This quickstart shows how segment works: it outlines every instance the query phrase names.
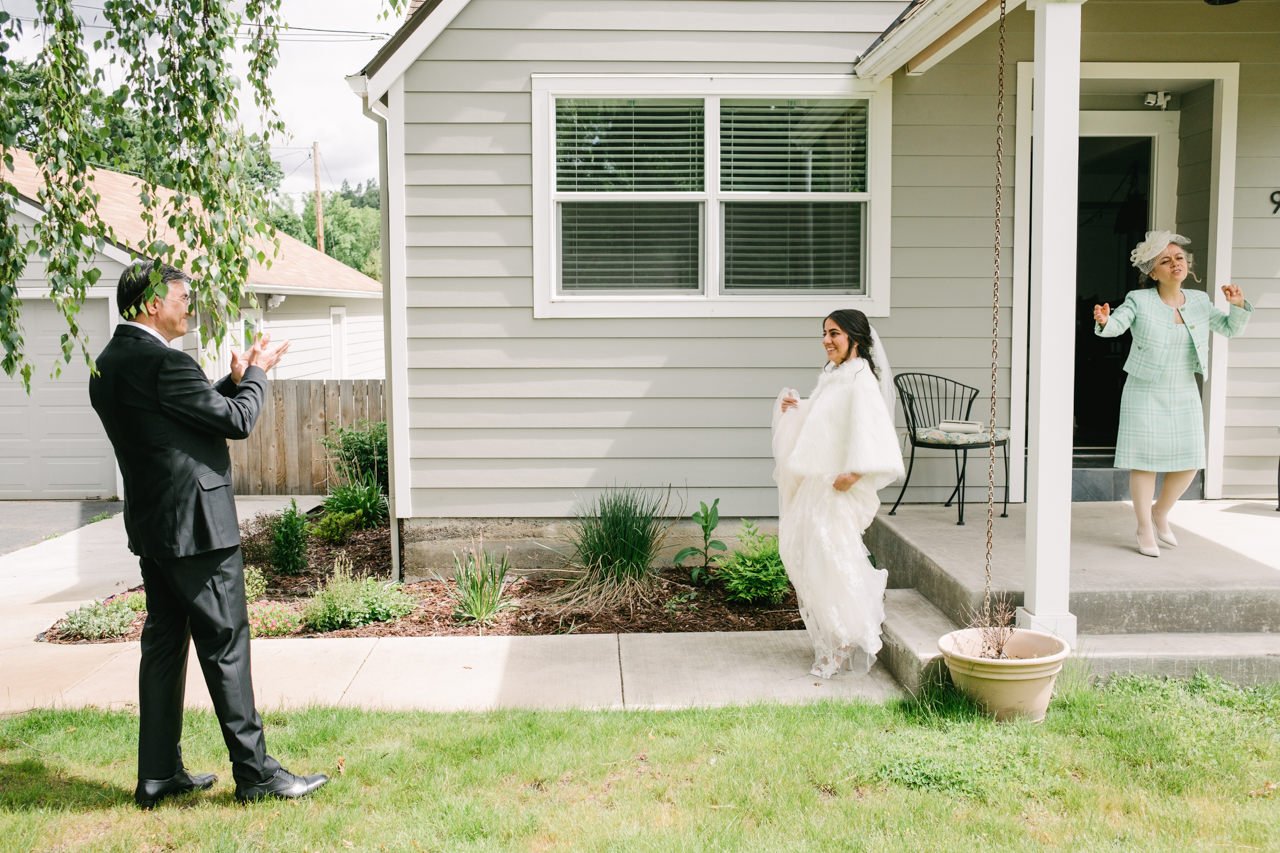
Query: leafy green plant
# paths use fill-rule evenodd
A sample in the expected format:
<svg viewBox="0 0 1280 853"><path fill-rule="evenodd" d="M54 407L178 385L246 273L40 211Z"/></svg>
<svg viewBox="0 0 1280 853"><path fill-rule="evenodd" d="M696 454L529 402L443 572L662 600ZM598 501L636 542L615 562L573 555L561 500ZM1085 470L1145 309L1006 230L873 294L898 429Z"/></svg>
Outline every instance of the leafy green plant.
<svg viewBox="0 0 1280 853"><path fill-rule="evenodd" d="M276 522L279 517L279 513L260 513L240 523L241 552L244 563L269 567L273 565L274 530Z"/></svg>
<svg viewBox="0 0 1280 853"><path fill-rule="evenodd" d="M94 602L68 612L61 625L61 634L67 638L94 640L124 636L129 632L138 614L125 600L118 599L109 603Z"/></svg>
<svg viewBox="0 0 1280 853"><path fill-rule="evenodd" d="M681 565L685 559L696 556L701 558L701 565L692 567L690 575L691 583L703 583L709 580L712 556L711 551L727 551L726 546L721 540L711 538L719 522L718 499L717 497L709 507L705 502L700 502L700 510L692 514L691 519L700 526L703 540L702 547L688 546L677 553L674 559L675 565Z"/></svg>
<svg viewBox="0 0 1280 853"><path fill-rule="evenodd" d="M310 629L321 632L338 630L378 622L390 621L411 613L415 607L415 600L401 589L400 585L385 583L373 577L359 579L353 578L350 558L340 554L335 561L333 574L320 590L309 600L302 614L302 622Z"/></svg>
<svg viewBox="0 0 1280 853"><path fill-rule="evenodd" d="M278 637L296 633L302 626L302 617L293 609L285 604L274 602L256 602L248 608L251 637Z"/></svg>
<svg viewBox="0 0 1280 853"><path fill-rule="evenodd" d="M308 529L309 535L334 545L340 545L345 543L353 532L364 527L363 521L364 515L362 510L356 510L351 512L343 511L326 512L319 521L309 524Z"/></svg>
<svg viewBox="0 0 1280 853"><path fill-rule="evenodd" d="M507 595L507 575L510 569L509 557L506 553L496 556L484 550L482 543L465 551L462 555L454 554L454 582L448 593L454 602L454 618L460 621L482 625L490 624L500 612L512 608L514 604Z"/></svg>
<svg viewBox="0 0 1280 853"><path fill-rule="evenodd" d="M124 594L115 599L110 603L121 603L135 613L140 613L145 612L147 608L145 592L137 591Z"/></svg>
<svg viewBox="0 0 1280 853"><path fill-rule="evenodd" d="M740 536L740 547L727 556L717 559L715 573L726 589L726 599L751 603L761 602L779 603L789 588L790 584L778 550L778 540L776 536L761 533L754 522L744 519Z"/></svg>
<svg viewBox="0 0 1280 853"><path fill-rule="evenodd" d="M653 586L656 559L671 524L664 516L668 499L661 494L629 487L605 489L591 502L581 507L569 528L569 537L574 553L574 560L583 573L569 587L567 594L570 600L600 604L631 600L637 596L643 597Z"/></svg>
<svg viewBox="0 0 1280 853"><path fill-rule="evenodd" d="M290 506L274 519L272 526L272 539L271 562L275 569L282 574L294 575L302 573L307 567L306 545L307 539L307 524L305 516L299 511L295 500L291 499Z"/></svg>
<svg viewBox="0 0 1280 853"><path fill-rule="evenodd" d="M385 522L388 517L388 502L377 481L370 474L364 474L359 477L333 487L324 502L325 513L360 513L361 527L375 527Z"/></svg>
<svg viewBox="0 0 1280 853"><path fill-rule="evenodd" d="M267 579L264 572L256 566L246 565L243 571L246 603L251 604L262 598L267 588Z"/></svg>
<svg viewBox="0 0 1280 853"><path fill-rule="evenodd" d="M117 513L109 511L104 511L93 516L88 520L87 524L92 524L109 519L116 515Z"/></svg>
<svg viewBox="0 0 1280 853"><path fill-rule="evenodd" d="M362 482L367 478L372 480L384 495L388 493L388 474L387 425L385 421L372 422L361 420L348 427L338 427L321 439L322 445L329 451L335 472L344 482Z"/></svg>

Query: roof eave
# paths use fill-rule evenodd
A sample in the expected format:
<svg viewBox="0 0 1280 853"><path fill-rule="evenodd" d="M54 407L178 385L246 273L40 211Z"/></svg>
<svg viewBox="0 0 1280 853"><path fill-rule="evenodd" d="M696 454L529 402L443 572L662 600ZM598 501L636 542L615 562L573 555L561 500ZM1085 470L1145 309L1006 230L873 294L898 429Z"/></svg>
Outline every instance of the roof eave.
<svg viewBox="0 0 1280 853"><path fill-rule="evenodd" d="M1000 0L917 0L854 64L854 72L861 78L879 82L905 67L909 76L922 74L986 29L999 18ZM1023 0L1006 0L1006 13L1022 5Z"/></svg>
<svg viewBox="0 0 1280 853"><path fill-rule="evenodd" d="M389 90L394 82L405 74L413 63L439 36L468 4L471 0L430 0L416 10L359 74L367 78L365 96L366 102L371 104L380 100Z"/></svg>

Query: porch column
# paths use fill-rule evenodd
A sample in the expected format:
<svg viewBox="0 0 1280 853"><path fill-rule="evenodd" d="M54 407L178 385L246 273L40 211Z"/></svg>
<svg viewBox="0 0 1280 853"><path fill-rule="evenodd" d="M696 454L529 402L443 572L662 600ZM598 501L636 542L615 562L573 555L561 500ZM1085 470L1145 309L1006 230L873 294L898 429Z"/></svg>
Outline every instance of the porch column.
<svg viewBox="0 0 1280 853"><path fill-rule="evenodd" d="M1081 15L1082 0L1034 0L1028 3L1035 16L1032 200L1028 423L1029 471L1027 495L1025 604L1018 612L1018 626L1051 632L1076 645L1076 619L1069 609L1071 527L1074 346Z"/></svg>

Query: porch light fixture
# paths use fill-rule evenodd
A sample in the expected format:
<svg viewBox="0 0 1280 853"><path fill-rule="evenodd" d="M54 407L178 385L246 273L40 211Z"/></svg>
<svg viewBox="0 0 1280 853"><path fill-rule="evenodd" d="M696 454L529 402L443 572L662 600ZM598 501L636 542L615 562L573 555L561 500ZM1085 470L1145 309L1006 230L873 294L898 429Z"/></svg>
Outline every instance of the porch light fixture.
<svg viewBox="0 0 1280 853"><path fill-rule="evenodd" d="M1167 105L1172 96L1167 91L1159 91L1146 93L1144 100L1144 105L1150 107L1157 107L1162 111L1167 109Z"/></svg>

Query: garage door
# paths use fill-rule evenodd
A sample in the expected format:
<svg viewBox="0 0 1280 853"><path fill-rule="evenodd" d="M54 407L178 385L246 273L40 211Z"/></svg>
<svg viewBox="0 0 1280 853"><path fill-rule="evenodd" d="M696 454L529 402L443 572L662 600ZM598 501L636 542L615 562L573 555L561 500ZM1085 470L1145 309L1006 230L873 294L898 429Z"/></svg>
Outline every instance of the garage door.
<svg viewBox="0 0 1280 853"><path fill-rule="evenodd" d="M58 310L46 299L25 299L21 309L28 359L34 366L31 396L27 396L20 381L12 380L0 373L0 499L76 499L110 497L116 493L113 455L108 440L88 400L88 369L78 353L63 367L61 378L51 379L49 375L60 347L59 340L66 326ZM95 352L104 345L108 335L107 301L103 299L86 300L79 317Z"/></svg>

